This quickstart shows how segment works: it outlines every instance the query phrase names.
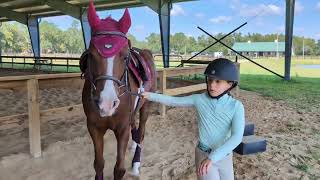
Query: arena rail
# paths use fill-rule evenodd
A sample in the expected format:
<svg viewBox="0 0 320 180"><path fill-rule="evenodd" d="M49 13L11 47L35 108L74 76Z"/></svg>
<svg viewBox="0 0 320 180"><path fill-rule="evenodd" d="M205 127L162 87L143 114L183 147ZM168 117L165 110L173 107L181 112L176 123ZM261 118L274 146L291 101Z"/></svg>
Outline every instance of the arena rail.
<svg viewBox="0 0 320 180"><path fill-rule="evenodd" d="M61 74L47 74L37 75L15 76L0 77L0 89L27 91L28 113L0 117L0 130L18 127L23 128L29 127L29 134L30 152L33 157L41 157L41 143L40 124L51 119L49 117L60 112L72 112L79 111L83 108L81 104L70 106L40 111L40 89L51 87L75 86L81 88L84 81L80 77L80 73L65 73ZM176 95L188 93L205 89L206 87L204 83L200 84L176 88L167 89L167 77L184 76L198 74L202 74L204 70L205 66L196 66L192 67L172 68L157 70L159 81L160 79L159 89L163 94L172 95ZM161 115L165 116L165 106L161 106Z"/></svg>

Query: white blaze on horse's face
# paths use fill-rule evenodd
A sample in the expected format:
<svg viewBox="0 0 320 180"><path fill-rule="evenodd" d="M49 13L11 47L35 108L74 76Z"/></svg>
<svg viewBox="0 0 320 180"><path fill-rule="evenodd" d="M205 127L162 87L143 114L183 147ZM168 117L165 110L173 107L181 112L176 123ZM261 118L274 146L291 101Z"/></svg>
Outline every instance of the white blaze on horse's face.
<svg viewBox="0 0 320 180"><path fill-rule="evenodd" d="M106 80L104 87L100 94L100 98L98 106L99 106L100 114L101 117L112 116L115 112L120 103L120 101L118 97L115 89L114 82L111 80ZM111 76L113 76L113 68L114 56L106 59L107 63L107 68L106 75Z"/></svg>

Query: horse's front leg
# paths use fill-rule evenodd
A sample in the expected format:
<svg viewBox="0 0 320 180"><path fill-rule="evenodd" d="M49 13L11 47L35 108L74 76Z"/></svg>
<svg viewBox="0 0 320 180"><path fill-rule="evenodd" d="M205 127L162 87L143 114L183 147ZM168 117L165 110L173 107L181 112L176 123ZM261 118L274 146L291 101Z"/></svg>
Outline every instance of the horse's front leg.
<svg viewBox="0 0 320 180"><path fill-rule="evenodd" d="M115 135L117 140L117 157L116 164L114 168L114 180L121 180L123 177L126 171L125 166L125 154L129 138L130 132L130 125L128 124L127 126L115 131Z"/></svg>
<svg viewBox="0 0 320 180"><path fill-rule="evenodd" d="M145 126L149 115L149 111L151 103L148 101L146 101L142 107L141 106L140 112L139 129L136 129L134 126L131 131L133 141L137 143L134 156L132 162L132 174L136 176L139 176L140 173L139 170L141 163L142 141L143 143L145 131Z"/></svg>
<svg viewBox="0 0 320 180"><path fill-rule="evenodd" d="M89 123L87 126L91 137L93 141L95 153L94 168L96 172L95 179L96 180L101 180L105 179L103 177L104 162L103 152L104 144L103 137L106 131L102 131L97 128L93 125L89 125Z"/></svg>

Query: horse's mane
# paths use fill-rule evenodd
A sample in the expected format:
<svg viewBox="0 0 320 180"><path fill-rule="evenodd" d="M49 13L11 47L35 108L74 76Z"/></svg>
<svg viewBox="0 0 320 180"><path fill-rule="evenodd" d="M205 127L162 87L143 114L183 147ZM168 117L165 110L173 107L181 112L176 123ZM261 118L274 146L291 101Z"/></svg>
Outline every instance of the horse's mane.
<svg viewBox="0 0 320 180"><path fill-rule="evenodd" d="M79 65L80 69L82 73L85 73L86 69L87 69L88 63L87 64L88 58L92 57L91 56L91 52L90 54L89 48L88 50L84 51L80 58Z"/></svg>

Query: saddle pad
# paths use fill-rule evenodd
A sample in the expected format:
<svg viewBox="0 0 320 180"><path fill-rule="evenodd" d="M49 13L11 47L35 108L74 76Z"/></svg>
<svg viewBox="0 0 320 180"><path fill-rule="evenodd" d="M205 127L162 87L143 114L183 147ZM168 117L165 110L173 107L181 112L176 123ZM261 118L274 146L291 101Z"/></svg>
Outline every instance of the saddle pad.
<svg viewBox="0 0 320 180"><path fill-rule="evenodd" d="M130 63L129 64L129 68L133 74L140 87L141 85L141 83L144 87L145 91L149 91L151 87L152 74L151 73L151 65L136 51L135 50L131 51L132 54ZM139 63L143 66L141 67L140 65L140 68L143 68L142 72L143 71L146 77L144 78L143 79L142 74L138 73L140 72L138 63Z"/></svg>

